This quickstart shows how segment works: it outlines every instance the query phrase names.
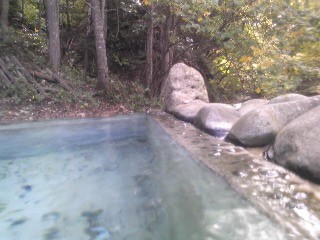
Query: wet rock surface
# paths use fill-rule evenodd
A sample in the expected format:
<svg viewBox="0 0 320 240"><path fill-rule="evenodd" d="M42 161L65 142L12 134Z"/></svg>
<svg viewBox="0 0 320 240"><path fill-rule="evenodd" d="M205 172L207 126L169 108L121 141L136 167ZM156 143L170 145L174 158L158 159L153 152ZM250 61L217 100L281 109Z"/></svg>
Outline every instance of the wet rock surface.
<svg viewBox="0 0 320 240"><path fill-rule="evenodd" d="M253 110L255 110L263 106L269 102L268 100L264 99L252 99L247 101L243 103L242 102L240 109L238 110L241 116L242 116L249 112Z"/></svg>
<svg viewBox="0 0 320 240"><path fill-rule="evenodd" d="M240 114L235 108L230 105L218 103L211 103L201 108L195 118L193 124L197 127L215 136L226 136L229 131L235 122L240 118Z"/></svg>
<svg viewBox="0 0 320 240"><path fill-rule="evenodd" d="M296 172L302 176L320 183L320 143L319 139L320 131L319 121L320 117L320 107L317 107L297 118L283 128L277 136L273 148L274 153L272 159L277 163Z"/></svg>
<svg viewBox="0 0 320 240"><path fill-rule="evenodd" d="M195 128L193 125L184 123L163 112L156 112L151 115L168 133L174 139L185 148L186 148L193 157L217 174L225 178L232 187L255 205L260 211L269 216L287 229L290 239L311 239L318 240L320 235L320 186L311 183L302 179L293 173L277 165L264 160L262 156L258 157L251 154L242 148L213 137Z"/></svg>
<svg viewBox="0 0 320 240"><path fill-rule="evenodd" d="M208 104L208 103L201 101L197 101L187 104L178 105L178 106L172 108L170 113L171 113L179 119L188 122L193 122L200 109Z"/></svg>
<svg viewBox="0 0 320 240"><path fill-rule="evenodd" d="M281 95L272 99L267 103L269 104L273 104L287 102L295 101L299 100L303 100L308 99L308 97L303 95L294 93L290 93L290 94Z"/></svg>

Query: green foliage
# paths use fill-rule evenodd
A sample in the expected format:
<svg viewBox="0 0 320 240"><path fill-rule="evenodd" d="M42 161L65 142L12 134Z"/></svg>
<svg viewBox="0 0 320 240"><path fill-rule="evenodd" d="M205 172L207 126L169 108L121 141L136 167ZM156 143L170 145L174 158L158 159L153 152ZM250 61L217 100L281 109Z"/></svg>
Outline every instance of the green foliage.
<svg viewBox="0 0 320 240"><path fill-rule="evenodd" d="M25 0L26 2L24 10L25 14L25 22L32 26L36 26L38 22L38 1L30 0Z"/></svg>
<svg viewBox="0 0 320 240"><path fill-rule="evenodd" d="M3 33L0 28L0 51L2 56L9 55L15 55L20 58L27 58L24 60L30 60L41 65L47 62L45 56L47 52L47 39L46 35L40 32L35 33L33 30L24 29L22 30L11 28L5 33ZM1 39L1 36L5 36L5 39Z"/></svg>
<svg viewBox="0 0 320 240"><path fill-rule="evenodd" d="M240 95L248 95L256 97L271 97L285 92L300 91L320 84L320 2L316 0L215 0L109 0L107 4L107 40L109 68L112 73L121 76L121 80L112 76L107 100L116 103L123 103L140 106L147 106L144 89L139 83L143 79L146 56L145 51L149 14L149 8L152 4L156 7L153 13L154 23L154 77L161 75L161 64L164 59L163 52L166 52L163 36L169 16L174 16L174 27L168 31L169 44L174 50L174 62L183 61L199 69L206 79L212 101L228 101ZM86 0L68 1L60 0L62 39L64 64L70 68L66 71L80 87L83 80L75 75L71 69L82 69L85 61L85 50L88 46L89 77L96 76L93 33L88 22L88 5ZM45 18L44 7L35 0L25 0L23 31L17 31L14 38L9 34L6 44L0 42L0 52L8 55L12 51L23 52L28 49L31 60L41 65L46 63L44 56L47 50L47 45L44 22ZM21 27L21 0L11 1L10 12L11 26ZM63 99L67 94L62 92L58 94ZM82 98L78 96L70 102ZM156 84L162 79L155 79ZM40 21L41 28L37 29Z"/></svg>
<svg viewBox="0 0 320 240"><path fill-rule="evenodd" d="M270 97L287 92L295 91L304 83L308 82L319 83L319 36L320 27L319 20L320 13L319 8L320 4L316 1L308 1L308 7L305 1L296 1L266 0L256 1L244 0L240 1L230 0L219 1L197 0L182 1L176 0L165 3L171 7L171 11L178 17L179 25L178 35L175 41L179 47L180 58L201 69L208 79L209 93L213 100L228 99L240 94L245 95Z"/></svg>
<svg viewBox="0 0 320 240"><path fill-rule="evenodd" d="M108 92L105 96L109 102L115 104L121 104L127 106L131 109L135 111L145 110L149 108L160 108L159 102L155 99L149 99L146 92L145 88L139 83L132 81L124 81L120 79L117 75L112 75L110 78L110 82Z"/></svg>

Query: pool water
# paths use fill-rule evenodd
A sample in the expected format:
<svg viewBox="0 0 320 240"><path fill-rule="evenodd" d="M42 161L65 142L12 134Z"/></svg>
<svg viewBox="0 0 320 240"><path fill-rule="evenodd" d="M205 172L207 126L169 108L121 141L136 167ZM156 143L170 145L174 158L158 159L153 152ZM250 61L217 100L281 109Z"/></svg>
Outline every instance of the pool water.
<svg viewBox="0 0 320 240"><path fill-rule="evenodd" d="M27 124L19 124L0 127L0 239L11 240L34 240L38 239L53 240L57 239L72 240L192 240L274 239L287 239L285 232L238 195L224 181L196 162L182 148L172 141L154 121L142 115L135 115L128 117L116 117L108 119L57 121Z"/></svg>

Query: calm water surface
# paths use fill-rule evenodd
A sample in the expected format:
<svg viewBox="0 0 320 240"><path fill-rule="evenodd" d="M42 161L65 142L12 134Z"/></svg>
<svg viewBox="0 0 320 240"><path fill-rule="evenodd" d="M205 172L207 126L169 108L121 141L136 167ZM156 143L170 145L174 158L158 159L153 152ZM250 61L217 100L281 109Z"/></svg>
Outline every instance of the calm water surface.
<svg viewBox="0 0 320 240"><path fill-rule="evenodd" d="M226 183L198 164L166 135L155 123L146 121L143 116L135 116L131 118L123 117L106 120L57 121L27 125L17 125L0 128L0 239L11 240L34 240L38 239L53 240L181 240L231 240L235 239L243 240L286 239L284 231L262 215L228 187Z"/></svg>

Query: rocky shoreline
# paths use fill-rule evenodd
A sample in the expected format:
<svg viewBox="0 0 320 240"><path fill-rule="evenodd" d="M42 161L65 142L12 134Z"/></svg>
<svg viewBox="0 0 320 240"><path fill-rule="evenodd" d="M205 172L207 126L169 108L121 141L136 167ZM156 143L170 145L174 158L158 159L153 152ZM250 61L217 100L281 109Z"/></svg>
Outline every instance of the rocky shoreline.
<svg viewBox="0 0 320 240"><path fill-rule="evenodd" d="M232 105L217 103L209 103L207 92L204 81L200 73L183 63L178 63L172 67L162 89L162 95L164 106L164 110L214 136L220 137L235 144L247 147L264 147L266 158L296 173L302 177L310 180L316 183L320 183L320 141L317 139L320 134L320 128L318 123L320 119L320 95L309 97L294 93L279 96L270 100L262 99L252 99L245 102Z"/></svg>

